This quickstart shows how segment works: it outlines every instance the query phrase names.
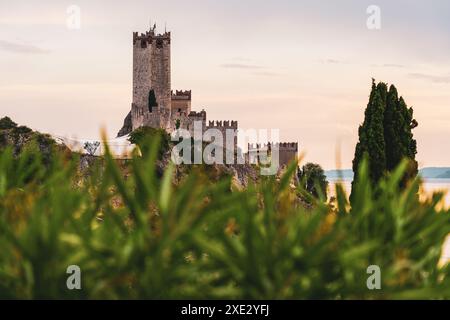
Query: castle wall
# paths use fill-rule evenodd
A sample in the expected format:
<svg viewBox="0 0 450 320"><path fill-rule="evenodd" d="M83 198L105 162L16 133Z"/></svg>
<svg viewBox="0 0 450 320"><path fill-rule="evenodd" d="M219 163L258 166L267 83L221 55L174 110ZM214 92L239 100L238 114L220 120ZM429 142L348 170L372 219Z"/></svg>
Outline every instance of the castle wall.
<svg viewBox="0 0 450 320"><path fill-rule="evenodd" d="M172 112L182 112L186 114L189 114L191 111L191 102L190 100L172 99L171 104Z"/></svg>
<svg viewBox="0 0 450 320"><path fill-rule="evenodd" d="M175 94L172 90L171 97L171 104L172 112L174 113L178 113L176 112L188 114L191 112L191 90L184 91L180 90L176 90Z"/></svg>
<svg viewBox="0 0 450 320"><path fill-rule="evenodd" d="M224 120L226 121L208 121L208 123L206 127L206 130L211 129L216 129L220 131L222 135L224 148L230 150L228 143L227 130L233 131L234 133L233 138L232 136L233 141L229 143L233 146L232 147L231 151L235 152L237 149L237 136L238 122L236 121L230 121Z"/></svg>
<svg viewBox="0 0 450 320"><path fill-rule="evenodd" d="M278 149L279 155L279 167L282 168L286 166L298 156L298 143L291 142L289 143L284 143L252 144L248 144L248 158L250 163L258 163L259 158L258 158L260 154L270 156L274 147Z"/></svg>
<svg viewBox="0 0 450 320"><path fill-rule="evenodd" d="M188 114L184 112L172 112L171 116L172 120L171 122L173 125L171 130L175 130L176 128L177 121L179 121L179 128L189 131L191 136L194 137L194 122L202 122L202 132L204 132L206 128L206 113L203 109L201 112L194 112L192 111Z"/></svg>
<svg viewBox="0 0 450 320"><path fill-rule="evenodd" d="M280 143L278 144L279 150L279 161L280 167L282 167L286 166L297 157L298 157L298 143Z"/></svg>

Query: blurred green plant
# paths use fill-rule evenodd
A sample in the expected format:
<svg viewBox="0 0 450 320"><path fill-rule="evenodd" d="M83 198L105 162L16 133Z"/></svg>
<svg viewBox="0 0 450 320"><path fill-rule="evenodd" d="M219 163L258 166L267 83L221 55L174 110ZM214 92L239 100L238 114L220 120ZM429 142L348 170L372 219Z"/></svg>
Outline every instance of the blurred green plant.
<svg viewBox="0 0 450 320"><path fill-rule="evenodd" d="M159 155L161 137L148 140L143 156L135 156L128 164L126 178L122 169L111 156L107 147L104 161L98 162L86 178L80 179L78 162L56 153L50 166L46 165L34 149L24 150L15 158L9 148L0 153L0 298L99 299L223 298L238 299L439 299L450 297L449 266L439 264L444 239L450 230L450 216L448 211L437 208L442 195L438 194L420 203L414 190L419 181L400 191L398 186L406 164L401 164L391 176L380 180L376 199L369 178L367 162L362 162L351 209L342 187L337 184L336 209L317 199L312 209L305 209L298 201L298 192L291 183L297 164L293 163L281 178L267 177L243 190L233 190L230 176L213 182L201 171L195 169L174 184L174 167L169 165L161 178L156 172L156 162ZM369 290L366 285L368 265L379 265L382 273L382 290ZM69 290L66 286L68 265L78 265L81 269L82 290Z"/></svg>

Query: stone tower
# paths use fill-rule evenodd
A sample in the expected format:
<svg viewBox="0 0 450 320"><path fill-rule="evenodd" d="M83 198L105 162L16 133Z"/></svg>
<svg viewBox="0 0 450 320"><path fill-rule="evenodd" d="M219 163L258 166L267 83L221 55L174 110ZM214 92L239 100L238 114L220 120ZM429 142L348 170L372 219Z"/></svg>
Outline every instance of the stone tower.
<svg viewBox="0 0 450 320"><path fill-rule="evenodd" d="M171 106L171 61L170 56L171 36L169 31L162 34L155 34L156 24L148 32L139 34L136 32L133 33L133 88L131 118L132 126L132 130L144 125L150 125L158 127L165 128L170 120ZM149 94L151 90L154 90L158 106L154 110L150 110L149 101Z"/></svg>

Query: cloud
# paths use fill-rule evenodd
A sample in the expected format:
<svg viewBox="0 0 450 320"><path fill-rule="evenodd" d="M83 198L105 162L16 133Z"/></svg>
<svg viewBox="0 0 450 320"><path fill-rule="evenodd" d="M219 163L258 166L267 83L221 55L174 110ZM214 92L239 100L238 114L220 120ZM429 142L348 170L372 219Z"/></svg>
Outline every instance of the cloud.
<svg viewBox="0 0 450 320"><path fill-rule="evenodd" d="M434 83L439 83L450 84L450 75L439 76L426 74L416 73L412 73L408 75L410 78L419 79L430 81Z"/></svg>
<svg viewBox="0 0 450 320"><path fill-rule="evenodd" d="M338 64L342 63L341 61L334 59L328 59L324 60L324 63L333 64Z"/></svg>
<svg viewBox="0 0 450 320"><path fill-rule="evenodd" d="M0 40L0 50L1 50L14 53L25 54L44 54L49 53L49 51L38 47L33 45L23 44L8 41L2 40Z"/></svg>
<svg viewBox="0 0 450 320"><path fill-rule="evenodd" d="M347 62L342 60L331 58L327 58L329 59L321 59L316 62L318 62L322 64L350 64L350 62Z"/></svg>
<svg viewBox="0 0 450 320"><path fill-rule="evenodd" d="M262 66L253 64L239 63L229 63L225 64L222 64L221 67L223 68L232 69L236 69L252 71L251 74L257 76L263 76L267 77L278 76L279 74L270 70L269 68ZM241 57L240 61L244 61Z"/></svg>
<svg viewBox="0 0 450 320"><path fill-rule="evenodd" d="M406 68L406 66L404 65L391 63L388 63L384 64L372 64L371 67L382 68Z"/></svg>
<svg viewBox="0 0 450 320"><path fill-rule="evenodd" d="M279 73L267 71L261 71L257 72L253 72L252 74L258 76L265 76L270 77L277 76L281 75Z"/></svg>
<svg viewBox="0 0 450 320"><path fill-rule="evenodd" d="M221 67L225 68L236 69L242 69L251 70L264 69L264 67L262 66L248 64L238 63L230 63L226 64L222 64Z"/></svg>
<svg viewBox="0 0 450 320"><path fill-rule="evenodd" d="M385 64L383 65L382 66L382 67L391 68L405 68L405 66L400 64Z"/></svg>

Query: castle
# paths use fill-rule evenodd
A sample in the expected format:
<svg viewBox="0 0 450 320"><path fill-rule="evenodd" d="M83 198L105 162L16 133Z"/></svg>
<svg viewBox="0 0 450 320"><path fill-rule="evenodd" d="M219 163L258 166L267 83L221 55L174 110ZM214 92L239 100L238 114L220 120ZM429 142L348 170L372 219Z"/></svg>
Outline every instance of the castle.
<svg viewBox="0 0 450 320"><path fill-rule="evenodd" d="M166 31L162 34L156 33L156 24L145 33L133 32L133 89L131 110L125 118L123 126L118 133L118 137L124 136L141 127L161 128L170 133L179 128L185 129L193 135L194 122L201 122L203 132L212 128L217 129L223 133L229 128L235 132L239 129L237 121L207 121L205 109L198 112L191 110L191 104L192 94L191 90L171 90L171 33ZM297 144L280 144L280 166L284 165L297 156L298 149ZM237 149L237 139L235 134L233 145L235 152ZM257 155L257 150L252 146L252 153ZM223 145L227 145L226 140Z"/></svg>

